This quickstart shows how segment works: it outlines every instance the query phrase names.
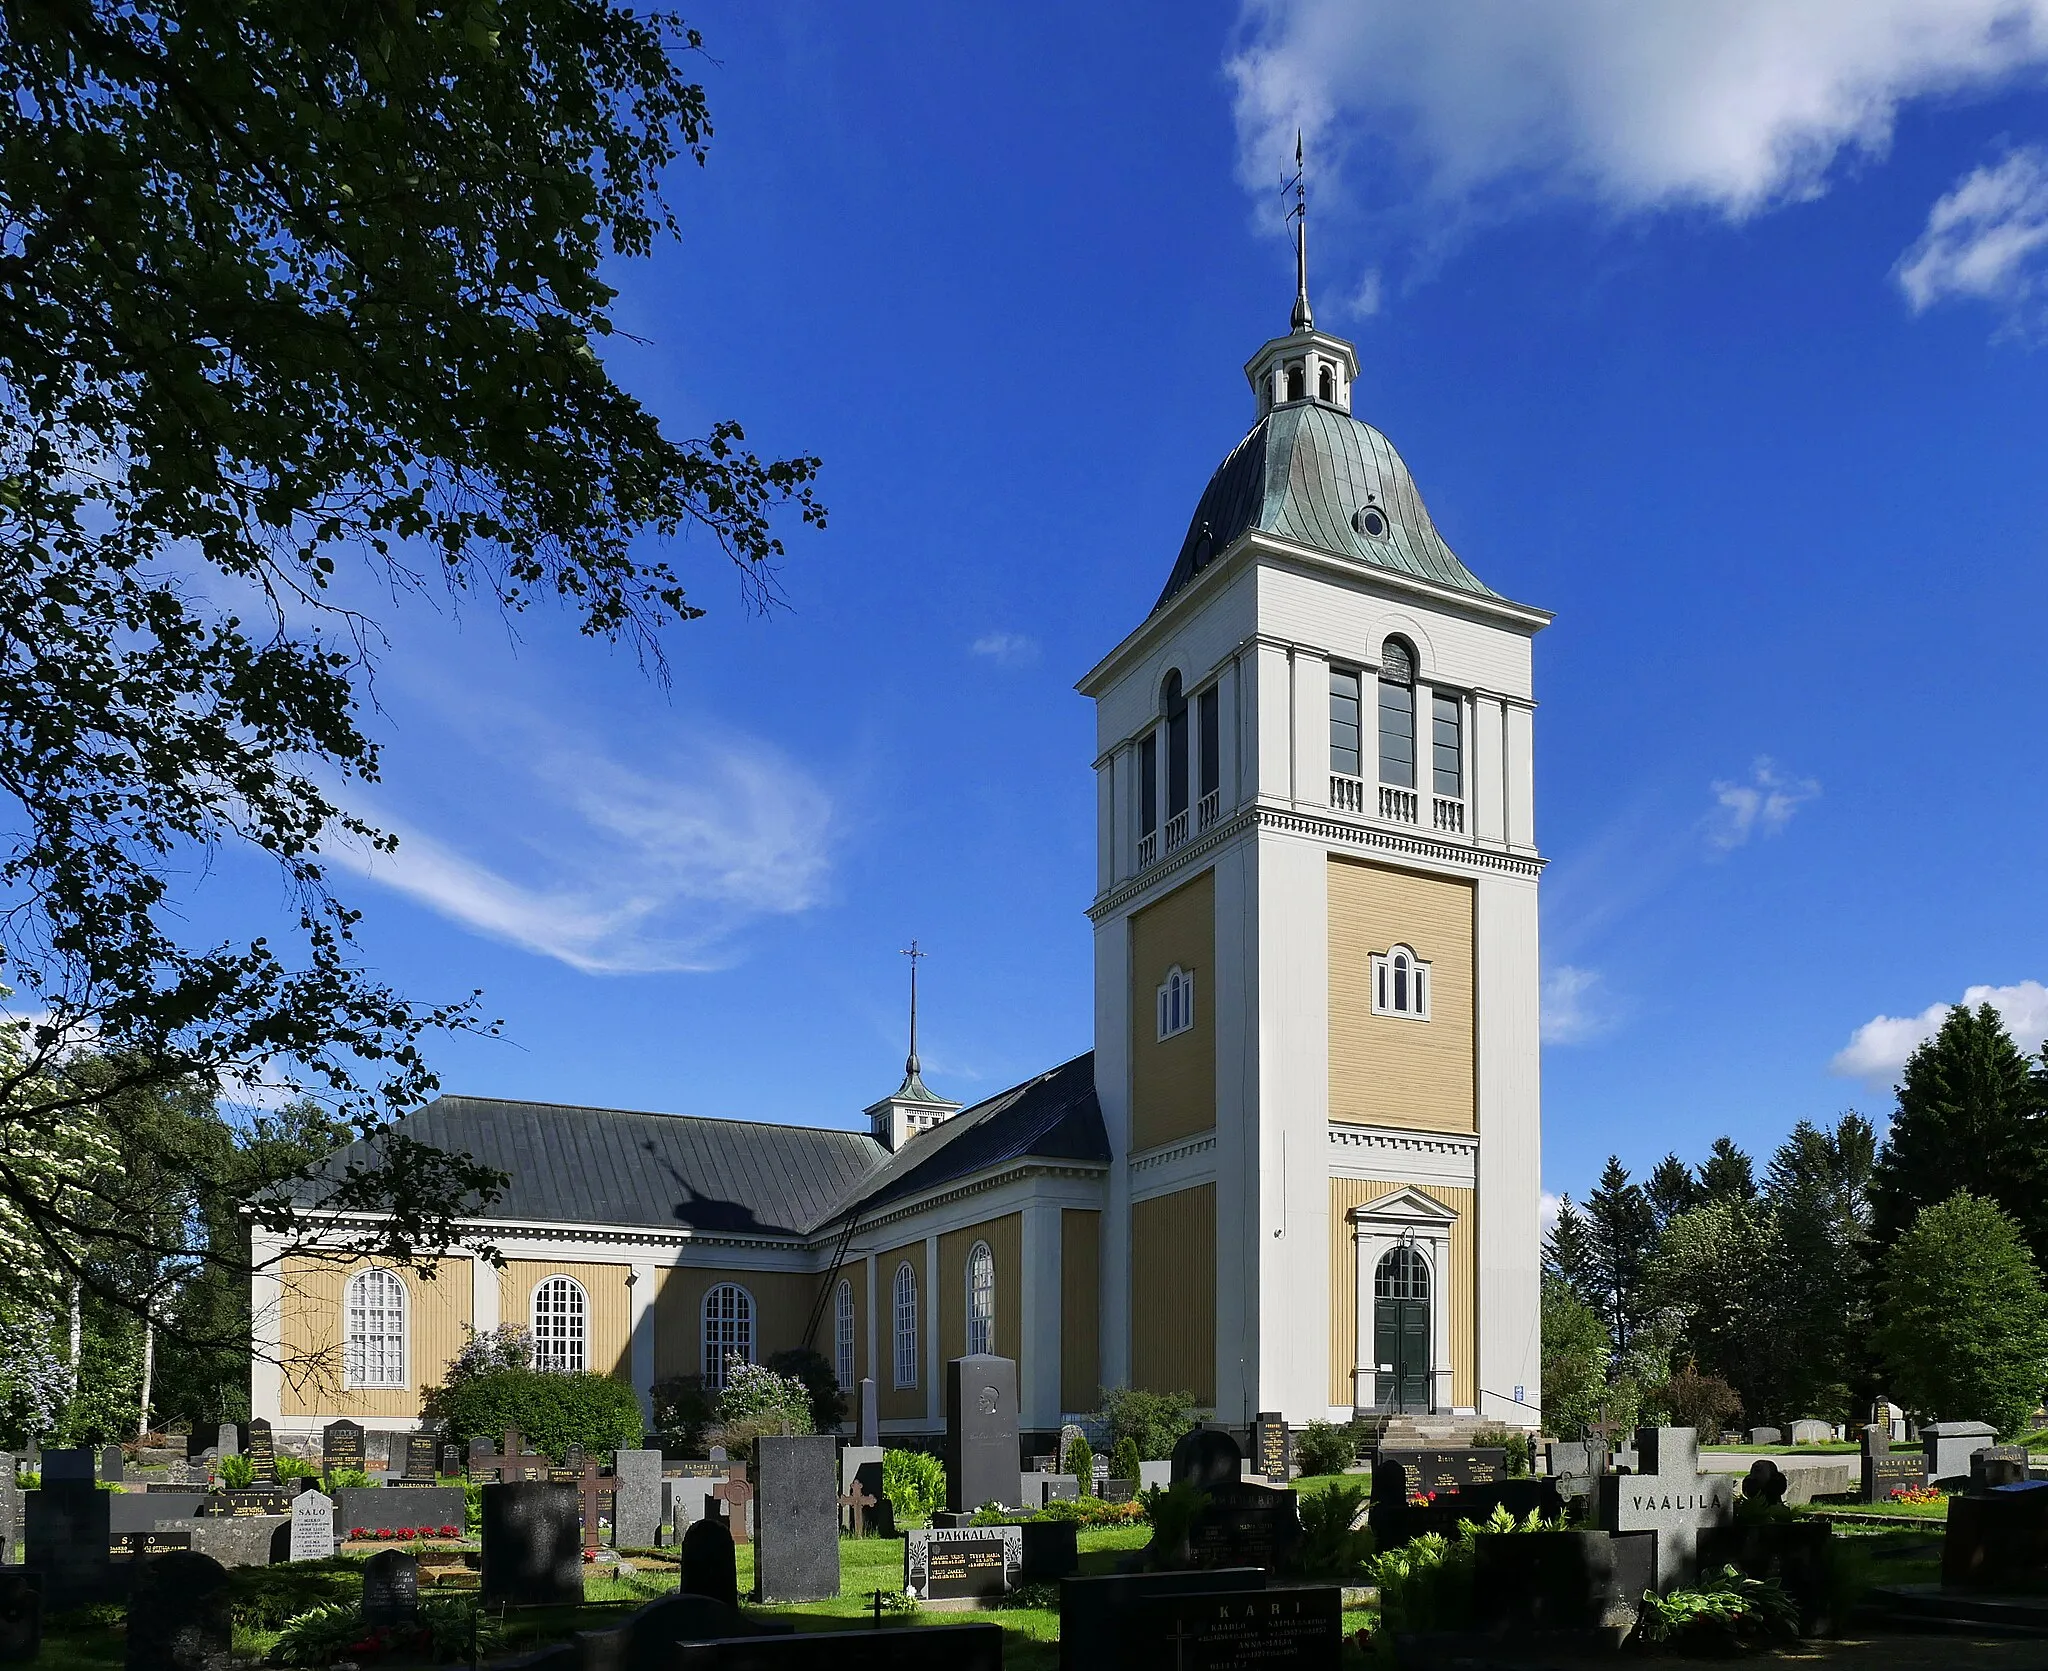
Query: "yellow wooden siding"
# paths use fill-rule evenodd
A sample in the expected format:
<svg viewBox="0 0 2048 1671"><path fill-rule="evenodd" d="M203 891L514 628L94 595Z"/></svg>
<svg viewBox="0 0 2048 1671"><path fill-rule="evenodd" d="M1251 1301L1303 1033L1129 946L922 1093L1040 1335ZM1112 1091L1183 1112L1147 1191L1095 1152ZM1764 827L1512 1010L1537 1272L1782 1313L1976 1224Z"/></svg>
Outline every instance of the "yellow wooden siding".
<svg viewBox="0 0 2048 1671"><path fill-rule="evenodd" d="M568 1276L580 1284L587 1296L585 1369L629 1381L631 1370L631 1299L628 1281L632 1266L624 1264L508 1260L499 1273L500 1315L502 1323L531 1327L533 1292L551 1276Z"/></svg>
<svg viewBox="0 0 2048 1671"><path fill-rule="evenodd" d="M1099 1383L1100 1212L1066 1208L1061 1215L1062 1256L1061 1333L1061 1400L1063 1410L1080 1411L1096 1408Z"/></svg>
<svg viewBox="0 0 2048 1671"><path fill-rule="evenodd" d="M1330 1112L1332 1120L1467 1133L1476 1130L1474 993L1474 889L1470 883L1333 857L1329 862ZM1399 942L1431 966L1428 1021L1373 1014L1370 959Z"/></svg>
<svg viewBox="0 0 2048 1671"><path fill-rule="evenodd" d="M1132 1149L1142 1150L1215 1127L1214 924L1214 871L1207 871L1132 917L1131 1010L1132 1036ZM1194 1018L1192 1028L1163 1041L1157 1037L1157 990L1175 964L1194 978Z"/></svg>
<svg viewBox="0 0 2048 1671"><path fill-rule="evenodd" d="M1216 1340L1216 1187L1209 1183L1132 1204L1131 1213L1131 1355L1133 1385L1155 1392L1188 1391L1201 1403L1214 1403Z"/></svg>
<svg viewBox="0 0 2048 1671"><path fill-rule="evenodd" d="M995 1267L994 1353L1021 1362L1021 1347L1021 1214L1014 1213L940 1236L938 1245L940 1280L940 1334L942 1362L966 1354L966 1260L976 1241L988 1242Z"/></svg>
<svg viewBox="0 0 2048 1671"><path fill-rule="evenodd" d="M879 1414L884 1419L919 1418L926 1416L925 1366L930 1355L926 1333L930 1314L926 1283L925 1243L921 1238L877 1255L877 1379ZM918 1283L918 1379L912 1387L898 1389L895 1384L895 1328L894 1295L897 1270L908 1262Z"/></svg>
<svg viewBox="0 0 2048 1671"><path fill-rule="evenodd" d="M823 1279L823 1273L770 1272L713 1267L672 1266L659 1273L655 1301L655 1371L657 1379L703 1373L703 1299L708 1290L722 1282L738 1283L752 1298L754 1306L754 1348L756 1361L764 1361L776 1352L799 1345ZM819 1346L830 1355L830 1308L819 1328Z"/></svg>
<svg viewBox="0 0 2048 1671"><path fill-rule="evenodd" d="M304 1259L285 1260L281 1270L282 1416L417 1418L422 1391L439 1383L447 1365L466 1340L464 1326L471 1319L471 1262L464 1257L437 1260L433 1281L416 1272L393 1268L407 1292L407 1387L345 1390L341 1384L344 1288L350 1276L380 1262L362 1261L340 1264Z"/></svg>
<svg viewBox="0 0 2048 1671"><path fill-rule="evenodd" d="M1357 1274L1353 1227L1347 1216L1351 1209L1404 1188L1415 1188L1459 1215L1450 1230L1451 1285L1448 1298L1453 1404L1461 1408L1476 1408L1476 1194L1475 1190L1336 1176L1330 1181L1331 1264L1330 1383L1332 1404L1350 1404L1353 1397L1351 1372L1358 1363Z"/></svg>

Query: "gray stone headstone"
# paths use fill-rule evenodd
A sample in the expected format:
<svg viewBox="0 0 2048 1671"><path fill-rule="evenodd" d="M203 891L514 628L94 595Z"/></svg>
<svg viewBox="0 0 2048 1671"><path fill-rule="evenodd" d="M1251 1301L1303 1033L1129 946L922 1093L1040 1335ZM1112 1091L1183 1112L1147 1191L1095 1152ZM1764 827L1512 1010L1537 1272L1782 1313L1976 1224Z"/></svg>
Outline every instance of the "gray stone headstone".
<svg viewBox="0 0 2048 1671"><path fill-rule="evenodd" d="M1755 1427L1748 1431L1748 1443L1755 1445L1776 1445L1784 1443L1783 1432L1775 1427Z"/></svg>
<svg viewBox="0 0 2048 1671"><path fill-rule="evenodd" d="M1646 1428L1636 1431L1637 1473L1603 1476L1599 1483L1599 1525L1610 1533L1656 1531L1658 1588L1661 1593L1694 1583L1698 1573L1698 1548L1701 1529L1729 1525L1733 1515L1734 1481L1725 1475L1699 1473L1695 1430L1688 1428Z"/></svg>
<svg viewBox="0 0 2048 1671"><path fill-rule="evenodd" d="M309 1490L299 1495L292 1504L289 1555L291 1561L328 1559L335 1553L334 1500L317 1490Z"/></svg>
<svg viewBox="0 0 2048 1671"><path fill-rule="evenodd" d="M699 1519L690 1525L682 1540L679 1563L679 1589L684 1592L707 1597L736 1609L738 1605L735 1545L722 1517L713 1516Z"/></svg>
<svg viewBox="0 0 2048 1671"><path fill-rule="evenodd" d="M192 1551L205 1554L228 1568L266 1565L289 1558L289 1514L242 1515L234 1514L188 1521Z"/></svg>
<svg viewBox="0 0 2048 1671"><path fill-rule="evenodd" d="M0 1452L0 1566L17 1559L18 1526L21 1507L20 1491L17 1482L16 1460L11 1453Z"/></svg>
<svg viewBox="0 0 2048 1671"><path fill-rule="evenodd" d="M403 1550L390 1549L377 1552L365 1562L363 1572L362 1619L369 1625L403 1625L412 1623L417 1618L419 1593L418 1563L415 1557Z"/></svg>
<svg viewBox="0 0 2048 1671"><path fill-rule="evenodd" d="M98 1476L103 1483L125 1483L125 1457L121 1446L115 1443L99 1447Z"/></svg>
<svg viewBox="0 0 2048 1671"><path fill-rule="evenodd" d="M644 1449L622 1449L615 1453L614 1505L612 1518L614 1547L624 1549L653 1548L661 1518L661 1451Z"/></svg>
<svg viewBox="0 0 2048 1671"><path fill-rule="evenodd" d="M840 1593L839 1514L835 1439L828 1435L762 1436L756 1440L755 1553L754 1600L761 1602L800 1602L834 1598Z"/></svg>
<svg viewBox="0 0 2048 1671"><path fill-rule="evenodd" d="M688 1527L706 1518L711 1500L710 1493L722 1481L705 1475L663 1480L664 1506L664 1523L674 1526L680 1536Z"/></svg>
<svg viewBox="0 0 2048 1671"><path fill-rule="evenodd" d="M42 1574L45 1611L53 1613L107 1599L112 1583L110 1552L110 1493L100 1490L90 1477L91 1452L76 1453L86 1458L87 1478L51 1482L46 1474L41 1489L26 1494L25 1566ZM45 1461L63 1452L44 1452Z"/></svg>
<svg viewBox="0 0 2048 1671"><path fill-rule="evenodd" d="M1795 1445L1831 1442L1835 1436L1832 1424L1816 1420L1804 1419L1791 1423L1790 1442Z"/></svg>
<svg viewBox="0 0 2048 1671"><path fill-rule="evenodd" d="M994 1355L968 1355L947 1363L945 1457L949 1510L970 1513L989 1502L998 1502L1013 1489L1020 1465L1016 1362Z"/></svg>
<svg viewBox="0 0 2048 1671"><path fill-rule="evenodd" d="M485 1601L519 1605L560 1605L582 1601L584 1572L580 1503L576 1487L546 1481L488 1484L482 1488L482 1596Z"/></svg>
<svg viewBox="0 0 2048 1671"><path fill-rule="evenodd" d="M240 1454L240 1432L236 1423L220 1423L218 1427L214 1449L216 1457Z"/></svg>
<svg viewBox="0 0 2048 1671"><path fill-rule="evenodd" d="M184 1550L157 1556L140 1563L128 1606L125 1671L227 1671L232 1652L232 1616L225 1567L206 1555Z"/></svg>
<svg viewBox="0 0 2048 1671"><path fill-rule="evenodd" d="M181 1457L174 1457L166 1466L164 1483L171 1485L181 1485L189 1483L191 1470L188 1460Z"/></svg>
<svg viewBox="0 0 2048 1671"><path fill-rule="evenodd" d="M859 1384L857 1442L860 1447L875 1447L880 1445L879 1429L878 1394L873 1377L863 1377Z"/></svg>
<svg viewBox="0 0 2048 1671"><path fill-rule="evenodd" d="M1015 1589L1021 1580L1023 1564L1023 1529L1016 1525L912 1529L906 1532L904 1589L922 1601L994 1598Z"/></svg>
<svg viewBox="0 0 2048 1671"><path fill-rule="evenodd" d="M1924 1425L1921 1435L1930 1483L1948 1489L1966 1485L1969 1479L1971 1454L1996 1442L1996 1428L1980 1421L1943 1421Z"/></svg>

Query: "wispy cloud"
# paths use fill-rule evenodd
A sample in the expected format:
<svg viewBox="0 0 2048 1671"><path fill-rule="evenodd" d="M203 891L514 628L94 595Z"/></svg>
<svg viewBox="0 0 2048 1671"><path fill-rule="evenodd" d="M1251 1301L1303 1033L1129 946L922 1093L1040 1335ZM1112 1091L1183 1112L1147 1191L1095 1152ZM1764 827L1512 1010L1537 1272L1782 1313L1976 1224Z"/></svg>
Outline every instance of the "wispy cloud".
<svg viewBox="0 0 2048 1671"><path fill-rule="evenodd" d="M1541 1036L1544 1043L1564 1045L1584 1043L1611 1030L1619 1017L1606 992L1603 978L1597 971L1567 964L1553 967L1544 972L1541 989Z"/></svg>
<svg viewBox="0 0 2048 1671"><path fill-rule="evenodd" d="M1931 1005L1917 1015L1898 1018L1880 1014L1856 1029L1846 1046L1830 1062L1830 1072L1843 1077L1860 1079L1879 1092L1889 1088L1913 1050L1937 1032L1952 1006L1943 1002ZM1999 1012L2016 1043L2027 1052L2037 1051L2048 1036L2048 988L2031 979L2007 986L1974 985L1966 989L1960 1003L1972 1009L1988 1002Z"/></svg>
<svg viewBox="0 0 2048 1671"><path fill-rule="evenodd" d="M1539 1228L1541 1236L1547 1240L1554 1229L1561 1204L1561 1196L1545 1191L1539 1195Z"/></svg>
<svg viewBox="0 0 2048 1671"><path fill-rule="evenodd" d="M1883 154L1902 104L1917 97L1987 92L2048 61L2048 0L1689 0L1684 4L1628 4L1610 0L1440 0L1363 4L1356 0L1244 0L1238 48L1225 66L1234 85L1241 179L1263 202L1291 163L1296 128L1306 130L1326 184L1350 152L1382 168L1389 148L1408 147L1422 162L1430 195L1440 203L1567 194L1625 210L1701 204L1732 219L1821 192L1842 156Z"/></svg>
<svg viewBox="0 0 2048 1671"><path fill-rule="evenodd" d="M1380 312L1382 305L1382 274L1377 266L1367 268L1362 277L1359 286L1349 303L1349 311L1357 317L1372 317Z"/></svg>
<svg viewBox="0 0 2048 1671"><path fill-rule="evenodd" d="M591 973L639 973L712 968L731 960L731 937L750 921L800 912L819 901L827 875L833 808L827 792L792 762L758 740L731 738L671 750L656 761L625 764L591 742L529 723L504 742L494 804L503 812L488 859L381 807L368 808L371 818L400 837L396 854L356 856L361 873L474 930Z"/></svg>
<svg viewBox="0 0 2048 1671"><path fill-rule="evenodd" d="M1788 776L1768 756L1759 756L1747 781L1716 780L1711 786L1716 805L1707 818L1706 835L1709 845L1724 853L1744 845L1757 835L1772 836L1783 830L1800 806L1820 795L1821 787L1818 780Z"/></svg>
<svg viewBox="0 0 2048 1671"><path fill-rule="evenodd" d="M1036 664L1042 650L1037 640L1025 634L1006 631L993 631L976 638L970 646L970 654L991 660L1003 667L1020 667Z"/></svg>
<svg viewBox="0 0 2048 1671"><path fill-rule="evenodd" d="M1894 271L1897 281L1916 314L1946 299L1971 299L1990 302L2003 313L2009 330L2031 335L2048 321L2048 150L2038 146L2015 150L1997 164L1972 170L1934 204L1921 238L1901 258Z"/></svg>

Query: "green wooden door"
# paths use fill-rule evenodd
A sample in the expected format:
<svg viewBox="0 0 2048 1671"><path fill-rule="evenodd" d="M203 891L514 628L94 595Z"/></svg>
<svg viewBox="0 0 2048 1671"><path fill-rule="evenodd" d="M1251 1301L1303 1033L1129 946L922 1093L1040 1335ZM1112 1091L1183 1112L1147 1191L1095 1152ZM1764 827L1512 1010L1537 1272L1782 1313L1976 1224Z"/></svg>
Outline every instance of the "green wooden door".
<svg viewBox="0 0 2048 1671"><path fill-rule="evenodd" d="M1414 1247L1402 1246L1383 1256L1375 1273L1374 1332L1374 1361L1376 1367L1376 1404L1381 1410L1426 1411L1430 1409L1430 1367L1432 1363L1428 1266Z"/></svg>

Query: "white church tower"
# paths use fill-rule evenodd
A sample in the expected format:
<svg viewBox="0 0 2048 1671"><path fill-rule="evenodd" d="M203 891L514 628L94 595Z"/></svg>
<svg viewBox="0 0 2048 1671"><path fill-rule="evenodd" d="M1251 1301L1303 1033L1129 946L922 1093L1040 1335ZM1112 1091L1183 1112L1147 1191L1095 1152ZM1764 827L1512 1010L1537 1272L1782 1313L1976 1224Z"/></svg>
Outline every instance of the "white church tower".
<svg viewBox="0 0 2048 1671"><path fill-rule="evenodd" d="M1102 1382L1194 1391L1231 1425L1277 1410L1294 1423L1366 1410L1475 1415L1533 1426L1540 1418L1538 856L1533 825L1532 638L1552 617L1493 593L1446 547L1392 444L1352 412L1358 367L1352 344L1314 328L1301 230L1291 333L1264 344L1246 365L1257 421L1210 479L1156 608L1077 687L1097 704L1096 1085L1114 1154L1102 1238Z"/></svg>

